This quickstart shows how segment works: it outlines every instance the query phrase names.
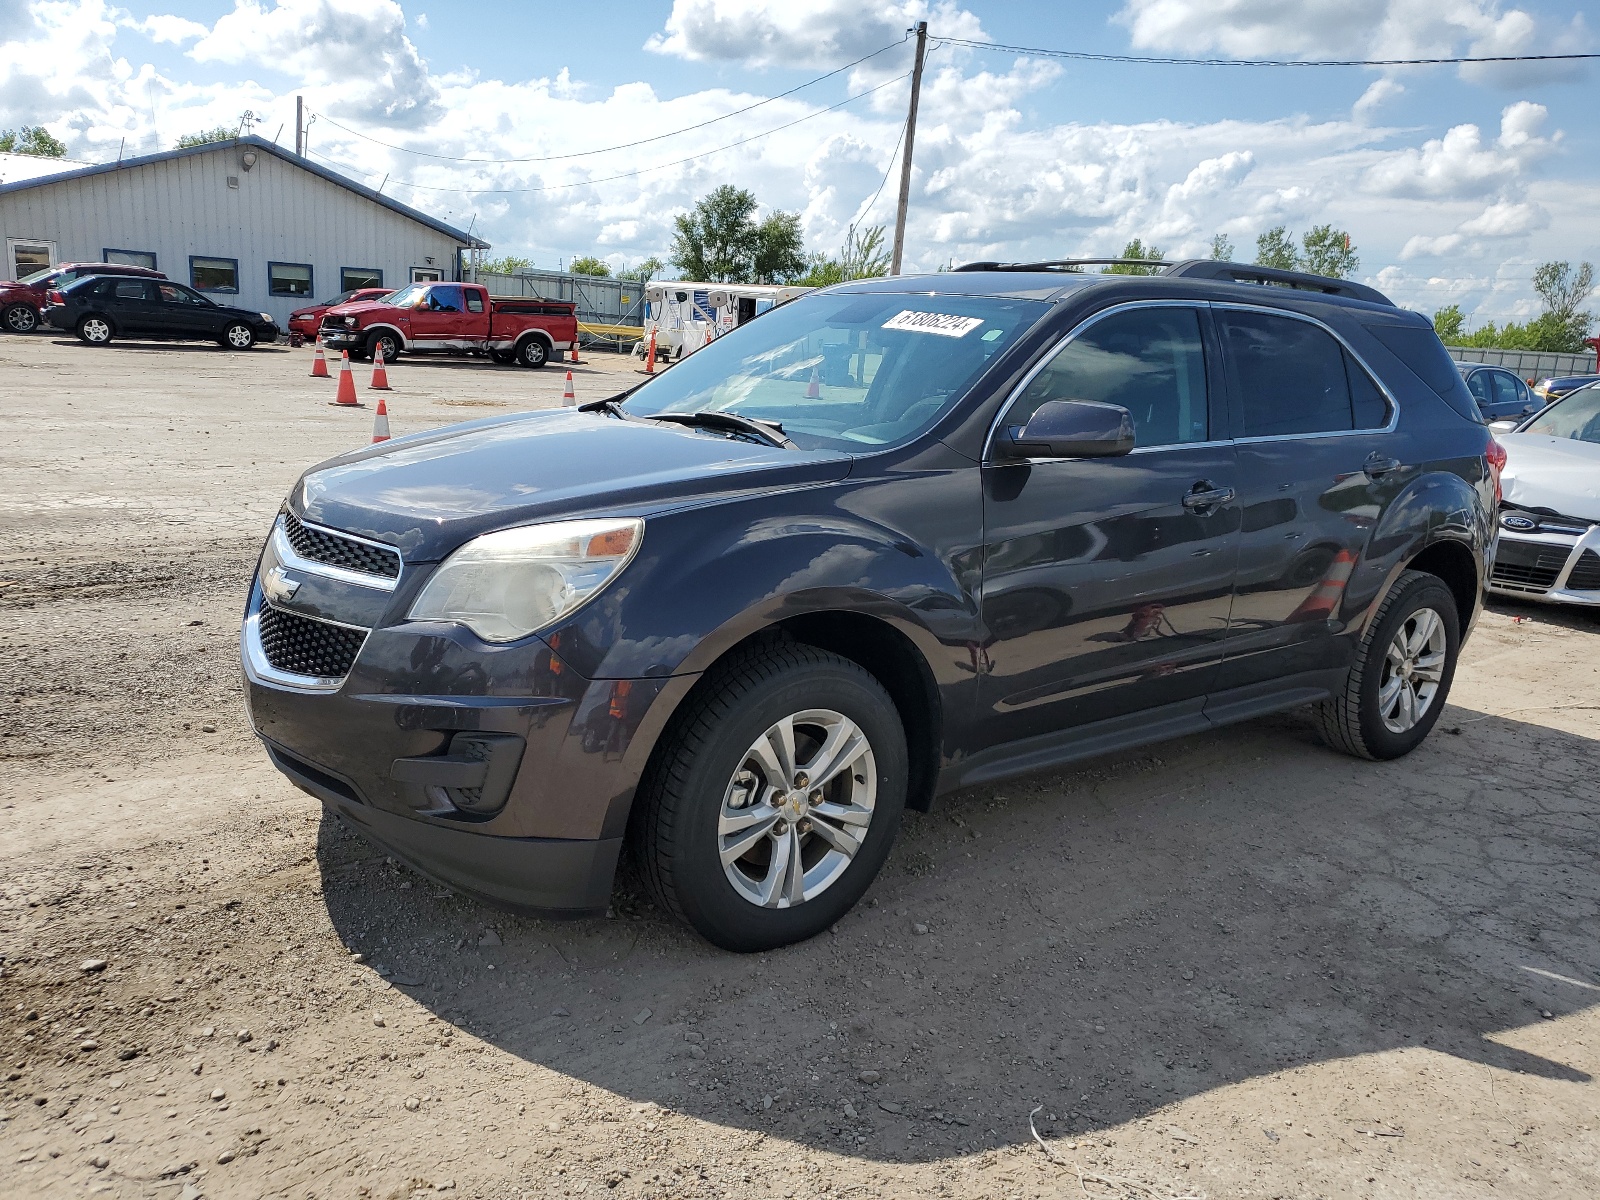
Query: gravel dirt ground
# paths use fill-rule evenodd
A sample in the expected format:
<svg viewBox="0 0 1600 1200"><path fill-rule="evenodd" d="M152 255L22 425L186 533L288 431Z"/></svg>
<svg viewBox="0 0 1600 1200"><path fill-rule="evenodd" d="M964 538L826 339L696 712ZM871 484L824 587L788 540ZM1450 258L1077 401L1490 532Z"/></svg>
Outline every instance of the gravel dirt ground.
<svg viewBox="0 0 1600 1200"><path fill-rule="evenodd" d="M1395 764L1360 763L1328 751L1294 713L945 799L932 816L910 814L883 877L831 934L784 951L742 958L716 952L662 917L623 879L608 919L563 924L509 917L439 889L350 838L269 767L246 725L237 673L237 626L252 563L281 497L304 465L368 440L373 412L331 409L332 382L308 379L309 351L118 345L100 351L40 336L0 339L0 1123L0 1195L24 1197L756 1197L1592 1197L1600 1193L1600 860L1600 617L1495 603L1467 646L1449 710L1428 744ZM559 400L563 373L406 358L390 369L396 433ZM599 356L573 372L581 400L633 383L632 362Z"/></svg>

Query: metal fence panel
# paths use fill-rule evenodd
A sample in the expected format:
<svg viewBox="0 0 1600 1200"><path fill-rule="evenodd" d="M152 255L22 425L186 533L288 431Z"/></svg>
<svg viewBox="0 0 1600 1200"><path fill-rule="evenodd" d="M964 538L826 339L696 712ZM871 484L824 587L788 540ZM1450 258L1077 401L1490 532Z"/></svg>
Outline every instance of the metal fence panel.
<svg viewBox="0 0 1600 1200"><path fill-rule="evenodd" d="M1470 362L1505 367L1526 378L1535 378L1596 373L1596 355L1592 353L1577 354L1446 346L1447 351L1457 362Z"/></svg>
<svg viewBox="0 0 1600 1200"><path fill-rule="evenodd" d="M619 325L637 327L642 335L644 319L644 286L637 282L530 268L524 268L512 275L480 273L477 278L493 295L514 296L531 296L575 302L580 322L602 325Z"/></svg>

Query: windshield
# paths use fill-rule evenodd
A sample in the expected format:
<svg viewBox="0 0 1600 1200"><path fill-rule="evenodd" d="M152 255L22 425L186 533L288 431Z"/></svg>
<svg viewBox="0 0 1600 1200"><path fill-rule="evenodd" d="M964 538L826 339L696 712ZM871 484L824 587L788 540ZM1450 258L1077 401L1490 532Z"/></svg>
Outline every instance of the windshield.
<svg viewBox="0 0 1600 1200"><path fill-rule="evenodd" d="M45 283L59 268L49 267L31 273L22 277L18 282L24 284L32 285Z"/></svg>
<svg viewBox="0 0 1600 1200"><path fill-rule="evenodd" d="M323 302L327 307L333 307L345 302L355 295L356 289L351 289L340 293L333 297Z"/></svg>
<svg viewBox="0 0 1600 1200"><path fill-rule="evenodd" d="M404 307L415 303L427 288L427 284L411 284L383 297L375 297L374 299L393 306Z"/></svg>
<svg viewBox="0 0 1600 1200"><path fill-rule="evenodd" d="M1590 385L1574 392L1547 408L1516 432L1600 443L1600 385Z"/></svg>
<svg viewBox="0 0 1600 1200"><path fill-rule="evenodd" d="M985 367L1048 310L1046 304L1026 300L917 294L817 294L779 306L690 355L628 398L623 409L636 415L717 411L780 424L786 436L804 448L875 449L904 442L927 428L965 393Z"/></svg>

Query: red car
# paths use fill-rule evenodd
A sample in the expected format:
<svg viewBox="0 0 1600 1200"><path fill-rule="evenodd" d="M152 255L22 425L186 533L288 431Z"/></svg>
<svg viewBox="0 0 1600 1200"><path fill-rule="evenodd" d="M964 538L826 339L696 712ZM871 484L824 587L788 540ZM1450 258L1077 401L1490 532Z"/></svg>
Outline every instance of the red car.
<svg viewBox="0 0 1600 1200"><path fill-rule="evenodd" d="M155 270L129 265L101 263L64 263L26 276L23 280L0 282L0 328L12 333L30 333L38 327L48 292L62 287L78 279L98 275L123 275L167 279L165 274Z"/></svg>
<svg viewBox="0 0 1600 1200"><path fill-rule="evenodd" d="M377 299L395 290L383 287L371 287L347 290L326 301L293 311L290 315L287 326L292 334L299 333L305 340L314 340L320 327L323 315L330 309L342 304Z"/></svg>
<svg viewBox="0 0 1600 1200"><path fill-rule="evenodd" d="M534 297L492 297L480 283L413 283L377 301L352 301L326 311L321 330L324 345L333 351L348 350L354 358L371 356L381 348L385 363L393 363L401 354L452 353L485 353L496 362L537 368L574 344L578 335L575 303Z"/></svg>

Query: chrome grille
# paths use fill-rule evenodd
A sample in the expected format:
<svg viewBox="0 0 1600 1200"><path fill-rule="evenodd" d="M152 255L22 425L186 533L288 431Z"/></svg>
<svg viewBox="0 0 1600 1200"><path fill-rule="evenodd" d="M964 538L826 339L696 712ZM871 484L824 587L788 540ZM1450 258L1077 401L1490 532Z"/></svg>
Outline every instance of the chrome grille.
<svg viewBox="0 0 1600 1200"><path fill-rule="evenodd" d="M274 669L296 675L327 679L339 679L348 674L367 635L367 631L340 626L294 614L263 603L258 614L259 638L263 655Z"/></svg>
<svg viewBox="0 0 1600 1200"><path fill-rule="evenodd" d="M291 513L285 512L282 516L284 532L295 553L306 559L357 572L389 579L398 578L401 570L401 560L398 552L304 525Z"/></svg>

